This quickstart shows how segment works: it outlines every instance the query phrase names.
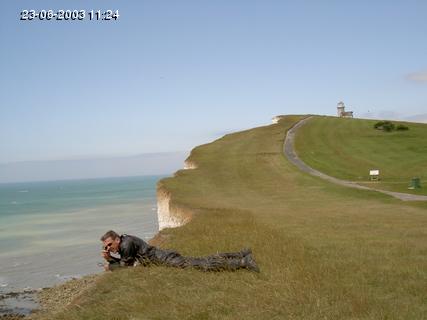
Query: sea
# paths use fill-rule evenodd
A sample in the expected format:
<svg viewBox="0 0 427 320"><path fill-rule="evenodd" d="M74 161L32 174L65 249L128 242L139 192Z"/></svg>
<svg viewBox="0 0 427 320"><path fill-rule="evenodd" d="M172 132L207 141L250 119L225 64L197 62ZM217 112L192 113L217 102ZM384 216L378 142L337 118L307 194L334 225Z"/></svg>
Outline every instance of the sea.
<svg viewBox="0 0 427 320"><path fill-rule="evenodd" d="M151 239L158 231L156 200L156 182L165 176L142 176L138 177L104 178L99 179L56 181L0 184L0 294L49 287L73 278L79 278L85 275L102 272L101 242L99 238L108 230L135 235L146 240Z"/></svg>

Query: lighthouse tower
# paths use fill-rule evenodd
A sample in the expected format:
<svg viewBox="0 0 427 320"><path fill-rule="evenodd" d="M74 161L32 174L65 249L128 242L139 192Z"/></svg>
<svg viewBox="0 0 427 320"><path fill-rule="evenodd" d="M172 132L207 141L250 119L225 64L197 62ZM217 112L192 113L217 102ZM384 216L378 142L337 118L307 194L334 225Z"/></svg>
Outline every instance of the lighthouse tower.
<svg viewBox="0 0 427 320"><path fill-rule="evenodd" d="M343 117L345 113L345 107L344 102L340 101L337 105L337 116L339 117Z"/></svg>

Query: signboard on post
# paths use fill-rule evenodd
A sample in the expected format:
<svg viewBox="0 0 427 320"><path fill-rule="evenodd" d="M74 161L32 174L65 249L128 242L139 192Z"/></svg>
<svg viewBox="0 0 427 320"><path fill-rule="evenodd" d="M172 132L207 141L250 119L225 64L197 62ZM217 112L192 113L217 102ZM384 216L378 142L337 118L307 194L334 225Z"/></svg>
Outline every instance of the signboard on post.
<svg viewBox="0 0 427 320"><path fill-rule="evenodd" d="M370 170L370 179L374 181L380 180L379 179L379 170L377 169L372 169L374 170Z"/></svg>

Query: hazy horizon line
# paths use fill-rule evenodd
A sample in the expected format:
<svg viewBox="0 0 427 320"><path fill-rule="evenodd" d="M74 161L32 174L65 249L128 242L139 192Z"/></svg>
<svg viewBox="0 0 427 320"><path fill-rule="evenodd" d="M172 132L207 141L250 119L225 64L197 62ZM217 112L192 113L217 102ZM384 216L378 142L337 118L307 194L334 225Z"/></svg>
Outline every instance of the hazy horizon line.
<svg viewBox="0 0 427 320"><path fill-rule="evenodd" d="M115 154L106 155L108 154L94 155L89 155L73 156L61 158L51 159L40 159L22 160L0 161L0 165L5 165L21 163L27 163L50 162L72 161L87 160L100 160L113 159L130 158L134 157L155 155L172 154L183 153L191 151L183 150L177 150L175 151L149 152L143 153L135 153L124 155Z"/></svg>
<svg viewBox="0 0 427 320"><path fill-rule="evenodd" d="M174 173L172 172L165 172L167 173L145 174L139 175L111 176L100 177L78 178L65 178L61 179L43 180L35 180L21 181L13 182L15 181L5 182L0 182L0 186L2 185L17 184L34 183L38 183L47 182L45 183L54 182L78 181L93 180L112 179L129 178L148 177L165 176L165 177L170 175Z"/></svg>

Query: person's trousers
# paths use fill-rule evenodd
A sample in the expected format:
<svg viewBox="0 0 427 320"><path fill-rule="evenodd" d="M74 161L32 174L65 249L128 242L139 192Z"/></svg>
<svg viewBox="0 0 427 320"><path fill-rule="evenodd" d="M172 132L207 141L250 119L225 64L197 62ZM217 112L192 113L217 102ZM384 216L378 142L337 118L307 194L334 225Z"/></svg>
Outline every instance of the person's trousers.
<svg viewBox="0 0 427 320"><path fill-rule="evenodd" d="M150 259L151 262L159 265L164 265L182 268L196 268L205 271L236 270L246 266L245 265L242 252L224 253L220 253L204 257L186 257L175 251L171 250L164 250L156 248L152 253Z"/></svg>

